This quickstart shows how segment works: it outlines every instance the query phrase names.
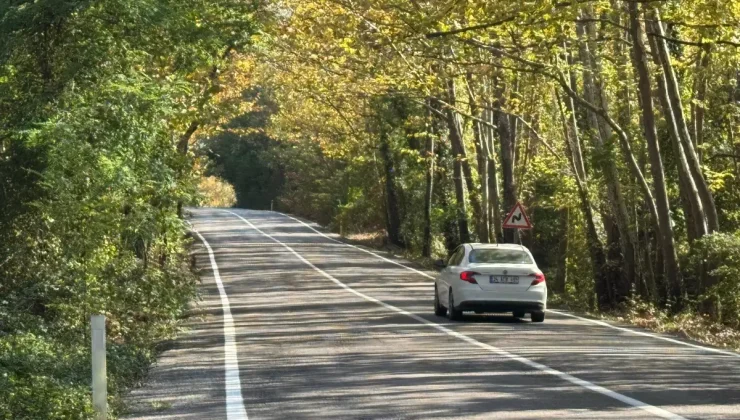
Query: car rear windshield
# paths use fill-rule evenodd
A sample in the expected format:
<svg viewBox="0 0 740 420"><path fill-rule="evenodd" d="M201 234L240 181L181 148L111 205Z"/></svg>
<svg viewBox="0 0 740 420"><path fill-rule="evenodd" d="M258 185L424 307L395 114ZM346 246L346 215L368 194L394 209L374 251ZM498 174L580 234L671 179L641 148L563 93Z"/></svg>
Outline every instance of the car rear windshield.
<svg viewBox="0 0 740 420"><path fill-rule="evenodd" d="M479 249L477 250L472 250L469 256L469 262L472 263L508 264L531 264L532 261L529 255L525 251L510 249Z"/></svg>

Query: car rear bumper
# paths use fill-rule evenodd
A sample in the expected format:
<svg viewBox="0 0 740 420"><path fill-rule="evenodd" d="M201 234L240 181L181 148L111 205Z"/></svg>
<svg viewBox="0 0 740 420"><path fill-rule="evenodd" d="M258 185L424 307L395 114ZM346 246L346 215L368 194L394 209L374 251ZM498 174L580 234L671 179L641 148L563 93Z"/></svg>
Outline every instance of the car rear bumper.
<svg viewBox="0 0 740 420"><path fill-rule="evenodd" d="M456 301L455 306L459 309L466 311L505 312L521 312L542 311L546 309L547 295L547 290L544 285L531 288L524 292L514 292L486 291L480 290L479 285L472 285L469 287L462 287L455 291Z"/></svg>
<svg viewBox="0 0 740 420"><path fill-rule="evenodd" d="M520 312L543 311L547 308L545 304L541 302L504 301L494 301L470 300L468 301L464 301L457 305L458 309L465 311L501 312Z"/></svg>

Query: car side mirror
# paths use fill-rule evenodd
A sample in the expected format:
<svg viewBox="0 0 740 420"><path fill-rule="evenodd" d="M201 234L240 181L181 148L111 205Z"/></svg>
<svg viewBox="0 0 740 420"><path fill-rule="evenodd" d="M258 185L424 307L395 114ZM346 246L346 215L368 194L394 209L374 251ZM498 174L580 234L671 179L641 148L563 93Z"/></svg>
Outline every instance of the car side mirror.
<svg viewBox="0 0 740 420"><path fill-rule="evenodd" d="M443 269L446 268L447 265L444 260L440 259L439 259L434 262L434 266L439 269Z"/></svg>

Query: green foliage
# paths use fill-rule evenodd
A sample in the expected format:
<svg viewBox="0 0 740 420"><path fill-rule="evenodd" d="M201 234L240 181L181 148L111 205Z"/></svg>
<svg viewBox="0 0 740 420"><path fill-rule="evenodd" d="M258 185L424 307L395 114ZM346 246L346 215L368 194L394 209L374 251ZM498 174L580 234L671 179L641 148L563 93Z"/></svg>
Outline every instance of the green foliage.
<svg viewBox="0 0 740 420"><path fill-rule="evenodd" d="M211 207L232 207L236 202L236 194L232 185L227 183L219 178L212 176L202 178L199 187L199 193L202 198L202 204Z"/></svg>
<svg viewBox="0 0 740 420"><path fill-rule="evenodd" d="M568 267L567 298L589 308L596 290L600 307L616 306L634 293L668 308L671 301L694 300L704 293L703 275L691 274L697 267L675 263L675 255L689 253L707 231L735 232L740 225L740 145L737 128L740 115L740 57L734 41L738 36L739 3L706 1L639 3L636 22L668 21L668 40L647 31L646 46L667 51L667 56L656 61L648 54L644 63L625 28L631 18L619 2L590 1L561 4L539 1L524 4L476 0L444 6L434 2L415 2L413 8L398 7L394 1L342 2L327 0L283 0L279 4L291 13L276 13L261 43L258 83L275 90L280 109L270 123L278 139L292 142L291 153L279 152L278 161L302 155L308 163L290 177L290 182L306 190L284 193L299 198L286 202L290 210L310 208L320 222L340 217L344 226L375 231L379 220L389 231L389 238L417 251L426 226L425 172L431 157L423 155L419 142L428 131L438 135L432 217L433 242L453 246L459 241L455 208L466 204L469 215L481 219L478 198L484 196L478 166L486 152L496 161L498 176L498 212L506 212L502 202L523 201L535 220L535 228L522 239L535 250L537 260L552 278L554 268ZM448 113L459 119L468 166L463 168L467 198L452 193L452 159L447 129L454 124ZM675 96L665 108L656 82L664 77ZM652 119L641 118L642 105L652 104L657 127L646 127ZM468 220L474 239L487 235L478 220ZM395 228L390 216L401 218L401 240L390 238ZM669 129L675 120L683 141L674 142ZM637 86L633 69L643 69L645 85ZM557 224L564 209L572 214L565 228ZM566 233L570 239L567 253L557 247ZM595 17L623 25L604 25L593 21ZM487 137L490 147L486 151L480 138ZM647 136L655 128L659 139ZM639 93L654 97L641 101ZM397 194L400 206L390 203ZM317 22L327 30L315 31Z"/></svg>
<svg viewBox="0 0 740 420"><path fill-rule="evenodd" d="M734 234L717 233L703 237L693 245L687 259L690 272L695 281L704 281L703 288L704 292L698 299L706 305L711 305L710 311L714 315L716 320L735 327L740 327L740 273L740 235Z"/></svg>
<svg viewBox="0 0 740 420"><path fill-rule="evenodd" d="M213 65L222 65L225 50L241 48L254 31L251 16L254 7L250 2L202 1L39 0L0 3L0 419L89 419L89 314L104 313L108 320L109 354L109 389L115 413L121 389L136 384L152 360L154 343L175 333L178 319L195 293L195 278L187 269L185 226L176 213L180 203L192 202L196 196L197 178L191 157L178 152L175 141L194 118L206 124L204 105Z"/></svg>
<svg viewBox="0 0 740 420"><path fill-rule="evenodd" d="M0 342L0 386L3 390L0 394L0 419L92 419L92 408L89 396L86 374L89 370L89 358L80 347L66 347L62 343L29 333L23 333L4 337Z"/></svg>
<svg viewBox="0 0 740 420"><path fill-rule="evenodd" d="M234 186L236 197L236 206L259 209L269 209L272 201L276 199L285 186L285 172L295 169L293 160L280 159L282 146L276 143L265 131L269 118L275 111L276 106L270 97L270 92L263 92L258 89L252 89L242 93L242 100L253 104L250 110L228 122L221 131L200 143L200 153L208 158L206 174L220 177Z"/></svg>
<svg viewBox="0 0 740 420"><path fill-rule="evenodd" d="M669 308L662 308L653 303L636 298L628 300L619 312L606 315L610 318L614 318L618 321L626 321L631 324L643 327L658 332L674 334L714 346L731 348L737 351L740 347L740 333L738 329L713 320L708 316L699 312L694 308L690 306L683 309L677 313Z"/></svg>

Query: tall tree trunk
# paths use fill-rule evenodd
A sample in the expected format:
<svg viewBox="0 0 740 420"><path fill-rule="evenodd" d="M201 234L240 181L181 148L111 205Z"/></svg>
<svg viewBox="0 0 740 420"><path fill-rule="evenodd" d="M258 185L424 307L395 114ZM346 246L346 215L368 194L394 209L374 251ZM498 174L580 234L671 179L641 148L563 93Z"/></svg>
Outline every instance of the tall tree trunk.
<svg viewBox="0 0 740 420"><path fill-rule="evenodd" d="M392 244L403 247L404 243L401 237L400 230L401 222L398 195L395 179L395 172L393 160L390 149L388 134L381 127L380 138L380 151L384 166L385 178L387 226L388 239Z"/></svg>
<svg viewBox="0 0 740 420"><path fill-rule="evenodd" d="M657 47L657 55L660 61L665 77L668 95L674 114L680 138L685 150L690 169L699 193L707 220L709 233L719 231L719 223L717 211L713 196L703 175L702 169L691 138L688 126L686 122L677 79L672 64L666 41L665 34L658 10L654 8L652 14L653 19L652 30L656 33L655 40Z"/></svg>
<svg viewBox="0 0 740 420"><path fill-rule="evenodd" d="M480 241L485 243L490 242L490 234L488 190L487 143L485 138L486 132L479 121L473 121L474 139L476 151L477 166L480 182L480 212L476 224ZM473 89L474 85L472 76L469 72L466 76L466 80L469 99L469 106L471 115L478 116L479 112L477 101ZM482 111L480 117L484 117Z"/></svg>
<svg viewBox="0 0 740 420"><path fill-rule="evenodd" d="M485 138L485 131L479 122L475 122L476 130L476 151L479 177L480 181L481 201L481 219L479 222L479 240L486 243L491 242L490 219L490 211L489 209L490 203L488 195L489 193L488 180L488 158L487 141Z"/></svg>
<svg viewBox="0 0 740 420"><path fill-rule="evenodd" d="M454 110L448 107L448 124L450 132L450 138L453 148L453 153L457 155L463 175L463 180L467 188L467 192L473 212L473 216L475 220L479 220L481 213L481 206L478 191L475 186L470 165L465 147L462 127L459 116ZM454 80L450 79L447 84L448 90L448 104L454 107L456 103L456 92ZM470 237L468 232L467 236L468 242ZM481 224L476 223L476 228Z"/></svg>
<svg viewBox="0 0 740 420"><path fill-rule="evenodd" d="M734 115L731 114L726 116L728 124L728 131L729 143L735 145L735 156L739 156L740 156L740 141L735 142L735 131L736 123ZM729 102L732 104L740 102L740 70L735 70L735 83L731 86L729 96ZM738 157L733 158L735 173L735 178L736 180L740 179L740 166L738 163Z"/></svg>
<svg viewBox="0 0 740 420"><path fill-rule="evenodd" d="M665 74L660 70L656 75L660 103L676 160L679 179L679 186L682 198L689 205L685 207L687 223L687 231L690 240L702 237L709 232L706 222L706 217L699 191L692 175L685 151L680 136L673 108L669 97ZM653 35L649 39L651 46L654 51L659 48ZM660 67L660 61L654 53L654 62Z"/></svg>
<svg viewBox="0 0 740 420"><path fill-rule="evenodd" d="M442 109L440 113L432 113L439 118L439 127L435 150L435 161L440 168L434 172L433 191L433 203L437 203L442 208L450 208L450 198L448 192L450 188L454 189L454 184L449 176L450 173L454 172L454 160L450 160L450 156L451 152L450 148L444 146L446 142L445 136L449 134L442 126L446 124L446 114ZM455 217L447 217L442 220L441 233L444 242L444 246L448 253L455 249L459 244L459 226L456 214ZM432 102L434 105L434 98Z"/></svg>
<svg viewBox="0 0 740 420"><path fill-rule="evenodd" d="M497 109L502 109L506 106L505 87L500 78L496 87L496 103L494 112L499 140L501 149L501 160L504 202L504 208L507 212L515 206L517 201L517 186L515 176L516 144L516 140L509 116ZM505 229L503 233L503 241L507 243L513 243L517 240L515 230L511 229Z"/></svg>
<svg viewBox="0 0 740 420"><path fill-rule="evenodd" d="M456 208L460 242L465 243L470 242L470 236L467 217L467 211L466 200L462 170L462 164L459 157L454 157L453 179L457 204Z"/></svg>
<svg viewBox="0 0 740 420"><path fill-rule="evenodd" d="M517 185L514 175L516 151L515 148L515 140L512 135L509 125L509 119L505 114L498 112L499 116L498 121L498 131L501 148L501 161L503 180L503 188L504 208L507 212L514 207L517 201ZM516 240L516 232L511 229L505 229L503 236L505 243L514 243Z"/></svg>
<svg viewBox="0 0 740 420"><path fill-rule="evenodd" d="M587 181L580 176L577 162L583 160L581 155L579 160L580 148L576 149L574 145L577 139L574 135L577 131L570 129L562 104L563 102L556 90L556 97L560 112L568 159L571 167L578 191L580 208L584 218L586 226L586 238L591 259L595 289L597 296L602 297L608 295L608 283L606 269L606 256L604 252L604 247L599 237L594 219L593 208L588 192Z"/></svg>
<svg viewBox="0 0 740 420"><path fill-rule="evenodd" d="M610 207L619 231L619 243L623 261L616 261L609 266L622 266L622 275L612 280L610 290L616 291L616 301L610 301L609 295L600 297L600 305L612 305L629 296L631 286L635 277L636 263L633 233L630 228L630 220L628 211L619 178L618 169L614 160L609 154L609 149L606 144L612 136L611 128L603 118L599 118L595 112L588 110L588 119L596 151L600 158L607 187L607 194ZM601 108L608 115L608 102L606 96L606 90L601 79L601 69L600 60L594 50L596 34L593 22L578 22L579 36L586 38L580 44L580 58L584 68L584 94L587 101ZM590 11L587 7L584 17L587 21L592 19Z"/></svg>
<svg viewBox="0 0 740 420"><path fill-rule="evenodd" d="M623 17L628 11L625 4L618 0L612 0L612 11L611 18L621 26L613 28L614 40L613 48L616 54L616 67L618 80L628 81L633 75L630 57L629 40L630 36L629 28L625 28ZM643 284L645 280L645 267L641 258L643 253L640 248L642 243L639 239L639 221L642 217L650 220L651 214L645 214L639 195L630 200L630 213L632 217L632 239L635 249L636 270L632 288L639 291L644 289ZM626 128L631 126L633 115L632 105L633 101L633 90L629 83L622 83L618 90L618 109L617 120L620 126ZM630 168L632 176L632 184L641 185L641 190L650 190L646 180L643 186L644 177L638 176L645 173L643 167L639 165L630 147L625 147L624 141L620 141L620 145ZM651 197L642 192L644 201ZM651 221L657 225L657 221ZM632 196L637 194L632 192Z"/></svg>
<svg viewBox="0 0 740 420"><path fill-rule="evenodd" d="M422 257L431 257L432 247L432 240L431 217L433 202L434 176L435 164L435 155L434 148L435 144L436 129L434 129L434 120L427 123L428 128L427 132L424 158L427 160L426 182L424 208L424 223L423 234ZM428 120L432 119L429 116Z"/></svg>
<svg viewBox="0 0 740 420"><path fill-rule="evenodd" d="M494 129L487 126L487 149L488 153L487 158L488 189L490 229L492 240L497 243L502 242L503 238L500 200L498 172L496 161L495 136ZM494 124L494 114L491 110L486 112L487 120Z"/></svg>
<svg viewBox="0 0 740 420"><path fill-rule="evenodd" d="M703 160L702 146L704 142L704 132L705 110L704 100L706 100L707 80L707 73L709 65L711 61L711 45L704 48L702 59L697 61L697 66L694 92L697 103L691 104L693 118L692 125L694 129L694 138L696 142L697 152L700 165Z"/></svg>
<svg viewBox="0 0 740 420"><path fill-rule="evenodd" d="M633 52L633 61L638 77L638 87L641 98L642 117L644 125L644 132L647 142L650 164L658 210L661 244L665 265L666 279L670 285L672 298L678 301L681 297L682 284L675 244L663 166L656 130L650 77L645 50L642 27L639 18L638 4L630 1L629 5Z"/></svg>
<svg viewBox="0 0 740 420"><path fill-rule="evenodd" d="M456 203L456 217L458 225L460 243L470 242L470 234L467 216L467 201L463 175L463 169L462 158L460 154L461 142L459 130L459 124L455 111L447 107L444 113L450 139L453 158L453 182L455 191Z"/></svg>
<svg viewBox="0 0 740 420"><path fill-rule="evenodd" d="M209 102L212 97L213 88L218 85L219 74L219 67L214 65L208 75L208 82L197 105L198 113ZM198 119L194 119L185 132L180 138L176 147L179 153L184 156L187 156L189 149L189 144L192 137L203 123ZM228 59L235 47L229 45L221 56L221 60ZM184 204L182 200L177 201L176 211L179 218L183 217L182 209Z"/></svg>
<svg viewBox="0 0 740 420"><path fill-rule="evenodd" d="M628 45L629 31L625 29L615 27L614 32L614 42L613 47L616 54L616 67L618 80L625 81L630 79L630 72L627 70L630 68L629 55L626 50L626 46ZM618 90L619 103L617 120L622 127L629 127L631 122L632 112L631 106L632 104L632 90L629 84L625 83ZM612 10L613 8L612 18L616 23L622 25L622 17L624 11L619 0L612 0Z"/></svg>
<svg viewBox="0 0 740 420"><path fill-rule="evenodd" d="M569 207L565 207L559 210L559 237L556 277L553 291L560 294L564 293L566 289L567 275L567 258L569 242Z"/></svg>
<svg viewBox="0 0 740 420"><path fill-rule="evenodd" d="M562 122L567 126L565 135L568 135L567 130L570 130L572 143L570 145L573 151L572 155L574 159L574 169L582 180L585 182L587 178L580 140L578 117L576 113L576 109L572 98L568 95L561 99L558 94L558 100L565 103L565 107L567 111L567 121ZM568 82L571 90L577 91L577 82L575 74L569 70L567 70L566 82ZM575 63L571 53L566 51L566 62L572 67ZM566 43L563 48L568 51ZM562 106L559 112L563 113Z"/></svg>
<svg viewBox="0 0 740 420"><path fill-rule="evenodd" d="M189 148L189 144L192 137L201 125L200 121L194 119L191 123L186 131L180 138L177 145L177 149L180 154L184 156L188 155ZM176 208L176 213L179 218L183 218L183 204L184 204L182 200L178 200Z"/></svg>

